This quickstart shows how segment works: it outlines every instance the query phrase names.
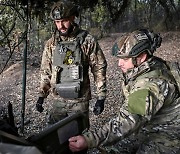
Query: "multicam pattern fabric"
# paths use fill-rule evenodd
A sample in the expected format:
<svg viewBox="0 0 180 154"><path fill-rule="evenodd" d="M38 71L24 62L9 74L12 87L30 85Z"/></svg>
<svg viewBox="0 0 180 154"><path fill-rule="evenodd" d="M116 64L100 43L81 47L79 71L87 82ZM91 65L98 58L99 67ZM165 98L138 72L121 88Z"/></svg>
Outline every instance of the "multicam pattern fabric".
<svg viewBox="0 0 180 154"><path fill-rule="evenodd" d="M83 134L86 139L88 143L88 148L94 147L111 145L118 141L122 140L131 135L133 135L137 137L139 141L139 145L135 153L169 153L177 153L180 148L180 116L179 112L180 108L180 94L175 83L174 79L170 73L166 66L161 59L156 57L152 57L152 58L142 64L138 67L131 70L126 74L125 81L123 85L123 90L125 97L125 101L121 108L117 117L113 119L108 123L103 126L103 128L93 132L91 131L86 132ZM136 99L134 98L139 97Z"/></svg>
<svg viewBox="0 0 180 154"><path fill-rule="evenodd" d="M99 45L95 39L89 34L87 34L83 43L81 46L83 53L82 57L83 57L82 61L83 65L83 80L84 78L82 89L83 87L83 97L80 99L88 100L91 98L90 89L89 70L89 66L91 69L92 74L93 72L95 82L97 86L97 97L100 98L106 97L106 73L107 63L105 59L105 57ZM41 71L41 80L40 93L42 97L47 97L50 92L53 92L54 88L54 84L56 84L56 79L57 75L56 73L57 68L52 65L52 61L53 53L55 49L56 43L61 39L64 41L73 41L75 40L78 33L83 32L77 26L72 36L70 37L62 37L54 36L49 40L47 42L45 46L42 58Z"/></svg>
<svg viewBox="0 0 180 154"><path fill-rule="evenodd" d="M123 58L128 57L135 57L145 50L150 50L151 46L150 45L149 39L145 33L143 32L138 31L134 31L134 32L130 34L128 33L119 38L115 44L116 45L112 48L115 50L116 56ZM133 51L136 46L137 48L134 54L134 51Z"/></svg>
<svg viewBox="0 0 180 154"><path fill-rule="evenodd" d="M53 67L52 59L53 61L53 56L57 42L62 40L63 41L75 41L77 36L81 33L84 33L84 30L79 29L76 25L73 32L70 37L61 36L60 38L59 34L54 35L52 38L48 40L45 46L43 53L41 67L41 74L40 93L40 97L47 97L50 93L53 94L56 103L58 98L59 101L57 102L62 103L63 106L65 103L75 104L79 104L87 101L91 99L90 83L89 74L89 66L91 69L91 71L94 77L94 79L97 89L97 99L104 99L106 96L106 73L107 63L104 55L98 43L93 37L93 36L87 33L87 34L84 39L84 40L80 46L82 51L82 60L81 60L83 67L83 81L81 87L81 96L80 98L72 99L66 99L60 98L60 97L55 90L56 80L57 82L57 77L59 77L62 75L57 73L58 72L58 68L54 66ZM88 110L88 106L82 111L86 110ZM70 109L73 110L73 107Z"/></svg>
<svg viewBox="0 0 180 154"><path fill-rule="evenodd" d="M141 54L141 53L146 52L150 55L153 55L154 51L156 51L156 48L160 47L162 39L160 36L160 34L156 34L146 29L141 29L131 33L127 33L120 37L120 39L119 37L115 43L112 48L112 55L114 55L121 58L125 58L136 57Z"/></svg>

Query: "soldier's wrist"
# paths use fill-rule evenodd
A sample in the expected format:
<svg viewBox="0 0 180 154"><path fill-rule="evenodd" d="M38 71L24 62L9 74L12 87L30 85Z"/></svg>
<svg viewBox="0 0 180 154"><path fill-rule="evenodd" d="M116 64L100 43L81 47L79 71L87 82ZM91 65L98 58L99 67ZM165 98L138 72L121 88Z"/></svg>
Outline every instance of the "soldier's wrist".
<svg viewBox="0 0 180 154"><path fill-rule="evenodd" d="M47 94L43 93L44 92L39 92L38 97L40 97L47 98Z"/></svg>
<svg viewBox="0 0 180 154"><path fill-rule="evenodd" d="M38 97L41 98L46 98L45 95L41 94L39 94Z"/></svg>
<svg viewBox="0 0 180 154"><path fill-rule="evenodd" d="M85 138L88 148L95 148L97 146L95 141L91 133L92 132L85 132L87 133L83 133L83 137Z"/></svg>
<svg viewBox="0 0 180 154"><path fill-rule="evenodd" d="M98 95L97 100L105 100L107 98L104 96L99 96Z"/></svg>

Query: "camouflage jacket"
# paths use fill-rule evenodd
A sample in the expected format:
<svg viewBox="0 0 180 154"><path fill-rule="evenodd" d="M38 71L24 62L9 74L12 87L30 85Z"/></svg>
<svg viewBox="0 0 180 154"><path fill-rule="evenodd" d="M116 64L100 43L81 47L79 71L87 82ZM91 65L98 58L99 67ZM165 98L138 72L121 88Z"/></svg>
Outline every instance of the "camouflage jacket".
<svg viewBox="0 0 180 154"><path fill-rule="evenodd" d="M165 65L162 60L156 57L152 57L152 58L142 64L136 68L132 69L126 74L125 79L123 86L122 85L125 98L125 102L120 109L118 116L110 121L110 122L105 124L102 129L95 131L88 131L83 134L86 139L88 143L89 148L106 145L109 145L126 137L135 132L137 133L141 128L149 126L149 131L153 131L156 127L157 129L160 125L163 127L158 130L161 131L170 131L175 128L180 128L179 115L180 104L179 93L175 84L174 79Z"/></svg>
<svg viewBox="0 0 180 154"><path fill-rule="evenodd" d="M87 100L91 99L90 85L89 72L89 66L91 69L91 71L94 77L95 84L97 88L97 97L98 99L102 99L106 97L106 73L107 63L104 55L98 43L93 37L93 36L86 32L87 33L84 39L84 40L80 46L82 50L82 61L81 59L83 66L83 80L81 94L82 97L79 99ZM52 65L52 60L55 49L58 40L59 41L74 41L79 33L82 33L86 31L82 30L77 26L75 26L74 30L69 37L61 36L60 37L57 33L50 38L45 45L45 47L43 53L41 67L41 75L40 92L40 96L43 97L47 97L50 92L51 92L56 96L58 97L57 93L54 90L54 86L56 83L55 79L56 77L56 67Z"/></svg>

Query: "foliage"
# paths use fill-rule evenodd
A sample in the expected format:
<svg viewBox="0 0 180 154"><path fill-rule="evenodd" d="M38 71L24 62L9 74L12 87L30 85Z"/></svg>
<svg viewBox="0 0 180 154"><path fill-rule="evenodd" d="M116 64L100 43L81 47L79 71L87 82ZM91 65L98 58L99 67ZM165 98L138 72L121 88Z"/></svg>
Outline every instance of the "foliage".
<svg viewBox="0 0 180 154"><path fill-rule="evenodd" d="M76 4L80 6L80 11L79 24L83 27L87 29L94 29L95 33L99 30L99 35L110 32L130 31L142 27L147 27L158 30L176 30L180 29L180 1L178 0L133 0L135 1L125 0L71 0ZM49 14L52 4L59 0L0 0L0 47L4 47L8 48L10 53L9 60L14 51L22 51L24 47L23 42L26 42L25 37L28 35L29 50L32 51L38 52L43 50L44 41L48 39L53 31L54 27L53 23L49 17Z"/></svg>
<svg viewBox="0 0 180 154"><path fill-rule="evenodd" d="M100 23L108 19L107 18L106 16L108 16L106 8L102 5L101 6L101 2L100 4L96 5L94 9L94 12L92 14L92 20L98 23Z"/></svg>
<svg viewBox="0 0 180 154"><path fill-rule="evenodd" d="M103 0L103 4L107 7L108 11L109 15L110 13L110 18L111 18L113 23L116 23L117 20L120 15L122 15L122 14L129 5L130 4L130 0Z"/></svg>
<svg viewBox="0 0 180 154"><path fill-rule="evenodd" d="M117 23L116 27L117 27L123 31L131 31L138 28L142 27L146 27L157 30L158 31L176 30L180 29L180 24L179 20L180 14L179 16L180 7L180 3L177 2L177 0L134 0L136 1L131 1L127 8L122 15L118 18L117 19Z"/></svg>
<svg viewBox="0 0 180 154"><path fill-rule="evenodd" d="M30 53L32 55L33 51L38 52L43 50L43 45L46 38L47 40L47 36L51 35L51 33L49 33L51 26L52 22L48 22L49 19L47 14L47 17L40 21L39 16L35 17L33 13L29 7L21 5L19 2L11 0L2 0L4 1L0 1L0 48L6 48L7 50L8 56L5 63L3 68L1 68L0 73L5 69L14 52L24 53L23 52L25 45L29 46L28 47L28 51L32 51Z"/></svg>
<svg viewBox="0 0 180 154"><path fill-rule="evenodd" d="M58 1L59 0L50 0L52 1L48 0L15 0L17 1L23 6L27 6L27 4L30 5L31 12L36 18L38 15L39 20L42 21L43 21L44 17L46 17L48 13L49 14L51 7L54 3ZM70 0L72 1L77 5L78 5L82 8L80 9L92 8L97 4L98 0L85 0L87 1L81 0Z"/></svg>
<svg viewBox="0 0 180 154"><path fill-rule="evenodd" d="M1 32L0 41L1 45L9 43L7 44L9 44L11 40L14 38L17 32L18 34L21 28L21 33L23 29L24 31L25 29L24 25L20 24L23 22L26 23L24 17L25 19L25 17L22 10L19 5L15 6L10 0L9 3L4 4L0 6L1 11L0 22L0 34Z"/></svg>

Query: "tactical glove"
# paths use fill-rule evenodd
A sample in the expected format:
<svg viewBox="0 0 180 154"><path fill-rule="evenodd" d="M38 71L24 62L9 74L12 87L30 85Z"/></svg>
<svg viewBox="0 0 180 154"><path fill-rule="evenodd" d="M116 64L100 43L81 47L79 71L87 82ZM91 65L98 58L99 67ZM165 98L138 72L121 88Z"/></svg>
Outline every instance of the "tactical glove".
<svg viewBox="0 0 180 154"><path fill-rule="evenodd" d="M43 112L44 108L42 106L44 102L44 97L39 97L37 103L36 102L36 107L37 111L41 112L39 113Z"/></svg>
<svg viewBox="0 0 180 154"><path fill-rule="evenodd" d="M101 100L97 100L95 105L94 108L93 113L96 115L98 115L102 113L104 109L104 103L105 99Z"/></svg>

